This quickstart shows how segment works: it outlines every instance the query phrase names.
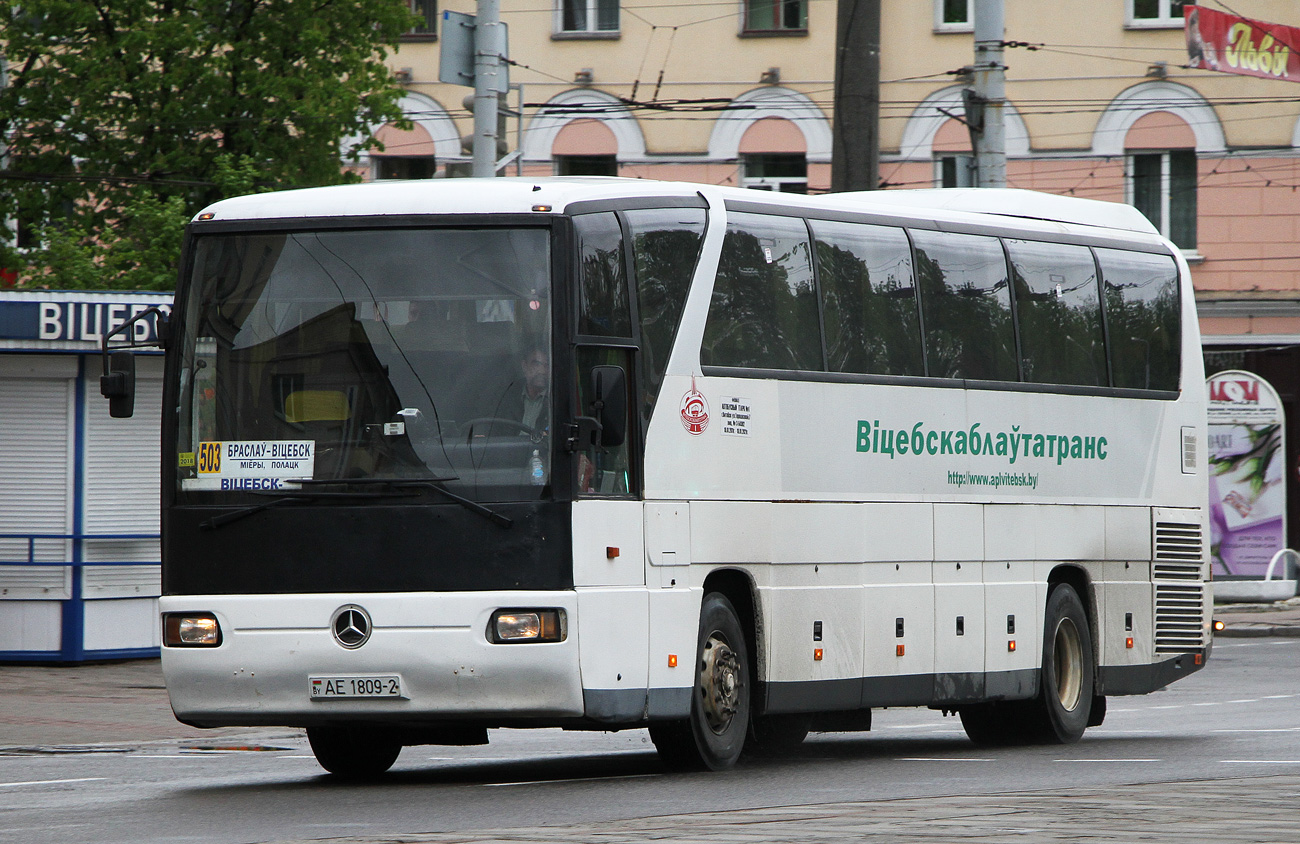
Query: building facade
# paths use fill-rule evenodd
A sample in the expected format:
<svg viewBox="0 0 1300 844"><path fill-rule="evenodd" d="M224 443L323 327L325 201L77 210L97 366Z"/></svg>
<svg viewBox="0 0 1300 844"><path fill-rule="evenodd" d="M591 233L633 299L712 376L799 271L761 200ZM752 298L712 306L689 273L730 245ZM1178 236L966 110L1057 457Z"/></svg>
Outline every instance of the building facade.
<svg viewBox="0 0 1300 844"><path fill-rule="evenodd" d="M1061 0L1005 0L1007 186L1134 204L1179 247L1192 265L1208 372L1235 368L1255 372L1278 387L1288 419L1289 546L1300 546L1300 248L1300 78L1258 78L1189 68L1181 0L1108 0L1087 7ZM505 172L528 175L591 174L694 181L792 191L823 191L829 188L837 1L833 0L728 0L724 2L581 0L501 0L501 16L509 28L511 107L523 115L505 122L508 145L522 154ZM973 59L974 0L881 0L880 177L885 189L970 185L971 145L961 98ZM391 63L408 92L404 101L413 129L381 128L384 150L372 150L360 167L365 178L446 176L466 174L470 157L459 141L473 122L462 101L472 89L438 83L440 12L474 12L473 0L410 0L427 24L409 35ZM1240 0L1214 9L1277 24L1300 26L1300 14L1291 0Z"/></svg>

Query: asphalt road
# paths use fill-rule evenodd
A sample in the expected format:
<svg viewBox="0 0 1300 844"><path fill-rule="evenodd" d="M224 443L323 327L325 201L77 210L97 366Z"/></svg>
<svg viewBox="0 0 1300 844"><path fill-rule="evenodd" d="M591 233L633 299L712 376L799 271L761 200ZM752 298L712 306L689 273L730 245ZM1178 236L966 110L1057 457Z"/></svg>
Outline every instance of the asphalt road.
<svg viewBox="0 0 1300 844"><path fill-rule="evenodd" d="M1208 806L1247 813L1243 781L1280 801L1273 830L1214 840L1300 840L1300 804L1289 822L1300 772L1300 638L1220 640L1206 669L1166 690L1146 697L1112 699L1106 723L1076 745L989 750L972 746L956 720L927 710L879 710L872 733L817 735L787 758L754 760L723 774L670 774L661 767L644 731L604 734L494 730L487 748L407 748L384 783L364 786L338 784L317 767L300 732L265 730L195 739L0 750L0 842L241 842L343 838L360 841L409 840L410 834L518 830L512 841L541 840L540 827L569 825L565 840L629 840L617 830L659 830L648 837L682 841L829 840L817 827L862 811L862 817L883 817L890 807L1001 806L1087 795L1104 819L1124 815L1116 806L1164 808L1163 840L1204 840L1193 826ZM778 811L792 818L787 835L736 838L740 815L713 815L738 810ZM421 837L422 841L508 840L504 837L461 834ZM990 841L1000 839L992 810L980 809ZM691 817L722 819L687 834ZM961 838L983 841L973 820ZM1045 819L1066 810L1043 806Z"/></svg>

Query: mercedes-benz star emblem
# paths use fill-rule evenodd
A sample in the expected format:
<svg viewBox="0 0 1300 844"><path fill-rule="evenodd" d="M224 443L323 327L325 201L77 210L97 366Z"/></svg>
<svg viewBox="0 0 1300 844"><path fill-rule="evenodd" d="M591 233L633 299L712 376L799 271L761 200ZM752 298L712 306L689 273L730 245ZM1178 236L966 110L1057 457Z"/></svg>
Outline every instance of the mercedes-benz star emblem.
<svg viewBox="0 0 1300 844"><path fill-rule="evenodd" d="M334 638L343 648L352 649L361 647L369 639L372 629L372 622L367 612L359 606L352 604L341 606L335 612L331 621L331 626Z"/></svg>

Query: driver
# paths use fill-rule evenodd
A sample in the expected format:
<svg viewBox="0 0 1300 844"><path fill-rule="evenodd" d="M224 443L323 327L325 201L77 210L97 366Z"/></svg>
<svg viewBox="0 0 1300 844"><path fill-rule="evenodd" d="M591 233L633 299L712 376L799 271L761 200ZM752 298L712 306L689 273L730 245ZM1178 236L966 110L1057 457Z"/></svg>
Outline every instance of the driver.
<svg viewBox="0 0 1300 844"><path fill-rule="evenodd" d="M530 429L539 430L545 426L549 413L549 387L550 379L549 360L545 350L539 347L532 347L521 360L521 368L524 380L522 392L520 396L521 408L519 420Z"/></svg>
<svg viewBox="0 0 1300 844"><path fill-rule="evenodd" d="M538 435L545 435L549 426L551 406L549 389L551 377L548 352L544 347L534 345L528 348L519 361L520 377L512 381L501 397L496 415L499 419L519 422L523 430ZM492 435L506 434L504 423L493 425ZM508 434L516 434L521 431L517 428Z"/></svg>

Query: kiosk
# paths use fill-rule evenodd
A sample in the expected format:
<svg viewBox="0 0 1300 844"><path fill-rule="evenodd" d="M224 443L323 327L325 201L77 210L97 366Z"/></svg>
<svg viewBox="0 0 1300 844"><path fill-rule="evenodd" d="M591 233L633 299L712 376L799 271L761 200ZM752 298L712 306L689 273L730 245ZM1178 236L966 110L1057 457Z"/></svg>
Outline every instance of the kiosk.
<svg viewBox="0 0 1300 844"><path fill-rule="evenodd" d="M0 662L64 662L158 656L160 641L157 600L160 593L159 540L159 438L162 373L162 355L138 355L137 404L143 410L130 419L112 419L99 391L101 336L154 304L169 310L171 293L0 290ZM137 339L152 339L156 328L151 317L136 324Z"/></svg>

